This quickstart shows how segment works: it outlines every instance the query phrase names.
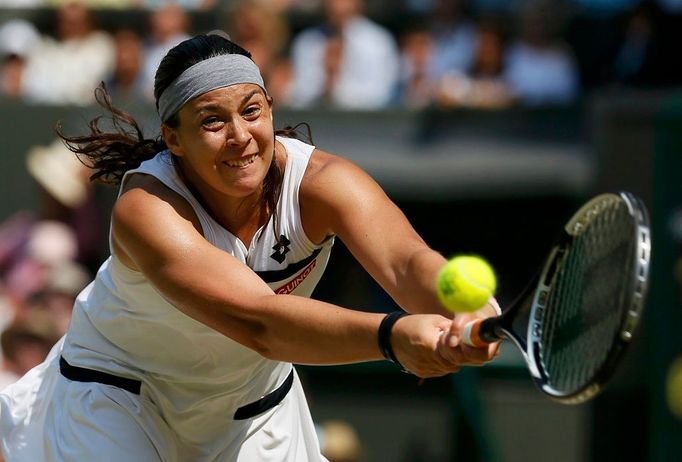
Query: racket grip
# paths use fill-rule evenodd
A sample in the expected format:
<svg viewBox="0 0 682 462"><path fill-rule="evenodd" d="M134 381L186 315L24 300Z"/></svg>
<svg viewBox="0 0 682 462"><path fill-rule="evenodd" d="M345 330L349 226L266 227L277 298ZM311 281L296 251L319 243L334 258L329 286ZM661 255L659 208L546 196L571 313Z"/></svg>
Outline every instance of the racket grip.
<svg viewBox="0 0 682 462"><path fill-rule="evenodd" d="M477 319L466 324L463 331L461 340L467 345L477 347L483 347L501 339L495 332L494 325L495 318L488 318L486 319Z"/></svg>

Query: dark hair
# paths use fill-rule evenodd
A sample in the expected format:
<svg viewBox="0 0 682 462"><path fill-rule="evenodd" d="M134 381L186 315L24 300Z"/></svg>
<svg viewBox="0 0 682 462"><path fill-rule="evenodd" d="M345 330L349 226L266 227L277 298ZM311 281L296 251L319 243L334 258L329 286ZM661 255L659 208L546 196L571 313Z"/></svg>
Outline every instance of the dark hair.
<svg viewBox="0 0 682 462"><path fill-rule="evenodd" d="M230 54L239 54L251 58L251 54L246 50L219 33L211 33L207 35L199 35L184 41L169 51L160 63L155 75L154 88L154 94L157 110L159 98L172 82L191 66L209 58ZM173 115L165 124L173 127L177 126L177 115Z"/></svg>
<svg viewBox="0 0 682 462"><path fill-rule="evenodd" d="M67 136L57 127L57 134L78 157L83 162L94 170L90 180L108 184L119 185L126 172L138 167L144 161L152 158L167 147L160 135L153 139L147 139L135 119L129 114L114 107L103 82L95 91L95 101L108 112L112 129L102 129L103 116L96 117L89 122L90 133L82 136ZM251 58L250 53L220 33L210 33L205 35L199 35L182 42L169 51L160 63L155 76L154 92L157 108L159 98L166 88L190 66L209 58L226 54L240 54ZM274 157L264 181L263 199L271 213L275 213L282 182L282 172ZM274 131L276 135L300 138L295 126ZM165 124L175 128L178 122L177 115L173 115ZM311 135L308 129L308 141Z"/></svg>

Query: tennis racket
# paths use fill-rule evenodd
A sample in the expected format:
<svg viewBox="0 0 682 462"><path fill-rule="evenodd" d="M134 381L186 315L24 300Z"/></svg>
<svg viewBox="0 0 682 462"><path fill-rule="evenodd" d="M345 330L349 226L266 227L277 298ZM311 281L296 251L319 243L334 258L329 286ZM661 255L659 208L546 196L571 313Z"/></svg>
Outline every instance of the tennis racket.
<svg viewBox="0 0 682 462"><path fill-rule="evenodd" d="M611 377L631 340L642 313L648 283L651 249L649 222L645 206L638 198L626 191L599 195L590 200L577 211L564 227L561 237L551 250L542 270L517 300L501 316L469 322L465 327L462 340L469 345L480 346L505 338L512 341L520 350L535 382L541 390L555 400L565 404L577 404L591 399L603 388Z"/></svg>

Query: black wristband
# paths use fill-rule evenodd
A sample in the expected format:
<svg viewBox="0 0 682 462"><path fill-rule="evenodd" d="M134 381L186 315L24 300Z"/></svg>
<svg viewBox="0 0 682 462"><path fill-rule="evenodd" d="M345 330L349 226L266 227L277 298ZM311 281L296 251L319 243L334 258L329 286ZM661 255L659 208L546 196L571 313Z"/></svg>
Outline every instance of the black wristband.
<svg viewBox="0 0 682 462"><path fill-rule="evenodd" d="M380 350L384 357L399 366L403 371L407 372L396 357L391 344L391 333L393 325L401 318L409 314L410 313L401 310L395 311L388 314L382 319L378 331L378 342Z"/></svg>

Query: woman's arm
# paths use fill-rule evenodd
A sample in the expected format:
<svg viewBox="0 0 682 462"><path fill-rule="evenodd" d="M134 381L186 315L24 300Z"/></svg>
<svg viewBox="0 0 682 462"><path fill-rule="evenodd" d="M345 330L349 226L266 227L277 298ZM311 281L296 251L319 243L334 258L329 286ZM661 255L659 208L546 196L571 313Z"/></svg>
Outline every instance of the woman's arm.
<svg viewBox="0 0 682 462"><path fill-rule="evenodd" d="M321 151L316 151L301 191L304 226L310 237L317 242L332 234L338 235L357 260L401 307L410 313L432 313L452 317L451 313L447 312L437 298L436 289L437 274L447 261L443 256L429 247L417 233L402 212L387 196L378 184L367 174L349 161ZM486 312L494 315L494 309L487 308Z"/></svg>
<svg viewBox="0 0 682 462"><path fill-rule="evenodd" d="M412 313L431 313L453 318L452 313L447 312L439 301L436 292L437 274L446 262L443 256L429 247L417 233L402 212L387 196L378 184L362 170L349 161L322 151L315 152L300 191L304 226L312 240L319 242L327 236L334 234L340 238L359 262L396 302L405 310ZM460 333L466 323L476 317L482 318L497 315L497 310L489 304L474 313L454 315L454 322L440 341L450 347L440 353L446 355L456 354L464 364L474 364L491 359L499 350L499 342L486 349L477 349L459 344Z"/></svg>
<svg viewBox="0 0 682 462"><path fill-rule="evenodd" d="M168 301L188 315L268 358L308 364L337 364L382 359L377 342L377 330L383 315L341 308L327 303L291 295L276 295L253 271L230 255L207 242L199 232L196 216L186 201L151 177L137 175L130 180L115 206L112 220L115 251L124 264L135 270L141 271ZM457 360L438 354L441 332L449 330L452 322L442 316L403 317L396 325L414 345L401 354L407 368L419 376L442 375L458 368Z"/></svg>

